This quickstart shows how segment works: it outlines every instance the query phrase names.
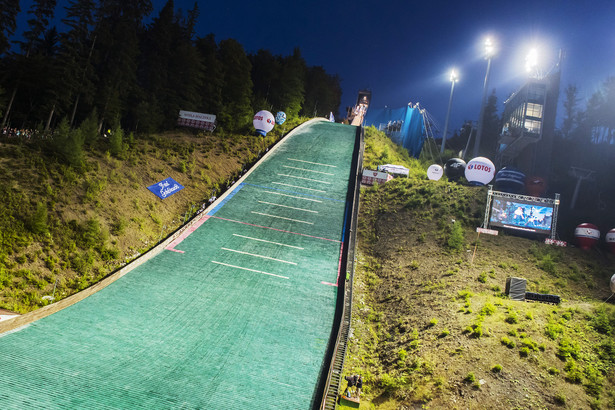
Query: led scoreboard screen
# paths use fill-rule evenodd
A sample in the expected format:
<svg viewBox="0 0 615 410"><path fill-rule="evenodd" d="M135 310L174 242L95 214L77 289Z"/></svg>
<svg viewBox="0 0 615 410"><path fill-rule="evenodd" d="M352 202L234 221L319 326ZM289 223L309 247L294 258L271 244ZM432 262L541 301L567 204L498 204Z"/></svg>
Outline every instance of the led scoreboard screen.
<svg viewBox="0 0 615 410"><path fill-rule="evenodd" d="M514 200L494 197L492 203L490 217L490 225L496 227L500 227L522 231L543 234L549 234L552 228L553 212L553 206L547 206L543 203L532 202L530 201Z"/></svg>

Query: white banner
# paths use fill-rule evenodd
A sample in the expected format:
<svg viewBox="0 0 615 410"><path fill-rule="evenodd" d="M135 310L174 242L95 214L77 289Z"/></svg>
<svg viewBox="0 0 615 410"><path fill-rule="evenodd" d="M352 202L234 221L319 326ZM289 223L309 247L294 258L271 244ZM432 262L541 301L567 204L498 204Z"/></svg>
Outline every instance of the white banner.
<svg viewBox="0 0 615 410"><path fill-rule="evenodd" d="M179 114L179 118L181 118L191 120L203 121L208 122L215 122L216 120L216 115L202 113L180 110Z"/></svg>

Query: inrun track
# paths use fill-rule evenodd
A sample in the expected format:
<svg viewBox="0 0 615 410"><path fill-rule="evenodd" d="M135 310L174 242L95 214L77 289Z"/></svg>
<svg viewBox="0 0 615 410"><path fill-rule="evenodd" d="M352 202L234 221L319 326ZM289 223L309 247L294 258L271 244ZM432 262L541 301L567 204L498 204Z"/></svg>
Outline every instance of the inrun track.
<svg viewBox="0 0 615 410"><path fill-rule="evenodd" d="M149 409L175 408L190 409L311 409L316 403L335 315L340 270L347 213L347 198L357 127L314 120L293 131L273 148L262 160L206 211L198 215L182 233L164 244L164 248L99 291L59 311L0 335L0 409L46 408Z"/></svg>

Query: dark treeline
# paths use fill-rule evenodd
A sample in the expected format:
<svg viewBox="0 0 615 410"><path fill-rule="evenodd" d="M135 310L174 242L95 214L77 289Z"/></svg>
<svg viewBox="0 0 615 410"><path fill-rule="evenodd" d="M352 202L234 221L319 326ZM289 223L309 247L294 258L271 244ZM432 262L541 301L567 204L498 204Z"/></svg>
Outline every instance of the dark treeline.
<svg viewBox="0 0 615 410"><path fill-rule="evenodd" d="M180 109L215 114L219 130L230 132L248 131L254 112L260 110L285 111L288 117L337 114L341 99L340 77L328 73L320 66L308 67L298 48L289 56L274 55L265 49L248 55L241 44L231 38L216 42L213 34L198 38L195 33L199 14L198 3L189 11L175 10L173 0L169 0L156 17L145 23L153 10L151 0L69 0L62 14L66 31L60 33L51 23L58 8L55 0L34 0L28 12L27 27L19 34L16 17L20 10L19 0L0 0L0 112L2 127L27 128L42 131L57 128L64 118L71 127L79 126L86 118L96 117L98 130L121 127L130 131L150 132L173 128Z"/></svg>

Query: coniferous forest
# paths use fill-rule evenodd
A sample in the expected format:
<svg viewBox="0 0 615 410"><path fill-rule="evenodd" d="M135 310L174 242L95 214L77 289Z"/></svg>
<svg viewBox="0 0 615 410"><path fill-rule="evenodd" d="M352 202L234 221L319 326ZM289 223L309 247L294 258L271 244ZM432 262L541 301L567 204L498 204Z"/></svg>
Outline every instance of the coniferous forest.
<svg viewBox="0 0 615 410"><path fill-rule="evenodd" d="M17 27L17 16L20 11L20 2L15 0L1 0L0 7L0 112L2 128L36 130L36 136L54 129L64 120L70 128L78 126L88 117L95 118L99 131L120 127L128 131L147 133L173 128L180 109L217 115L217 128L227 132L245 131L250 126L254 112L264 109L272 111L285 111L288 117L337 114L341 98L340 78L335 74L329 74L321 66L307 66L298 47L289 56L275 55L263 48L250 55L235 39L217 40L212 33L201 38L196 35L199 13L198 1L190 11L176 10L173 0L169 0L156 16L150 0L125 1L111 0L69 0L62 9L55 0L35 0L27 11L27 27ZM62 32L54 25L61 13Z"/></svg>

